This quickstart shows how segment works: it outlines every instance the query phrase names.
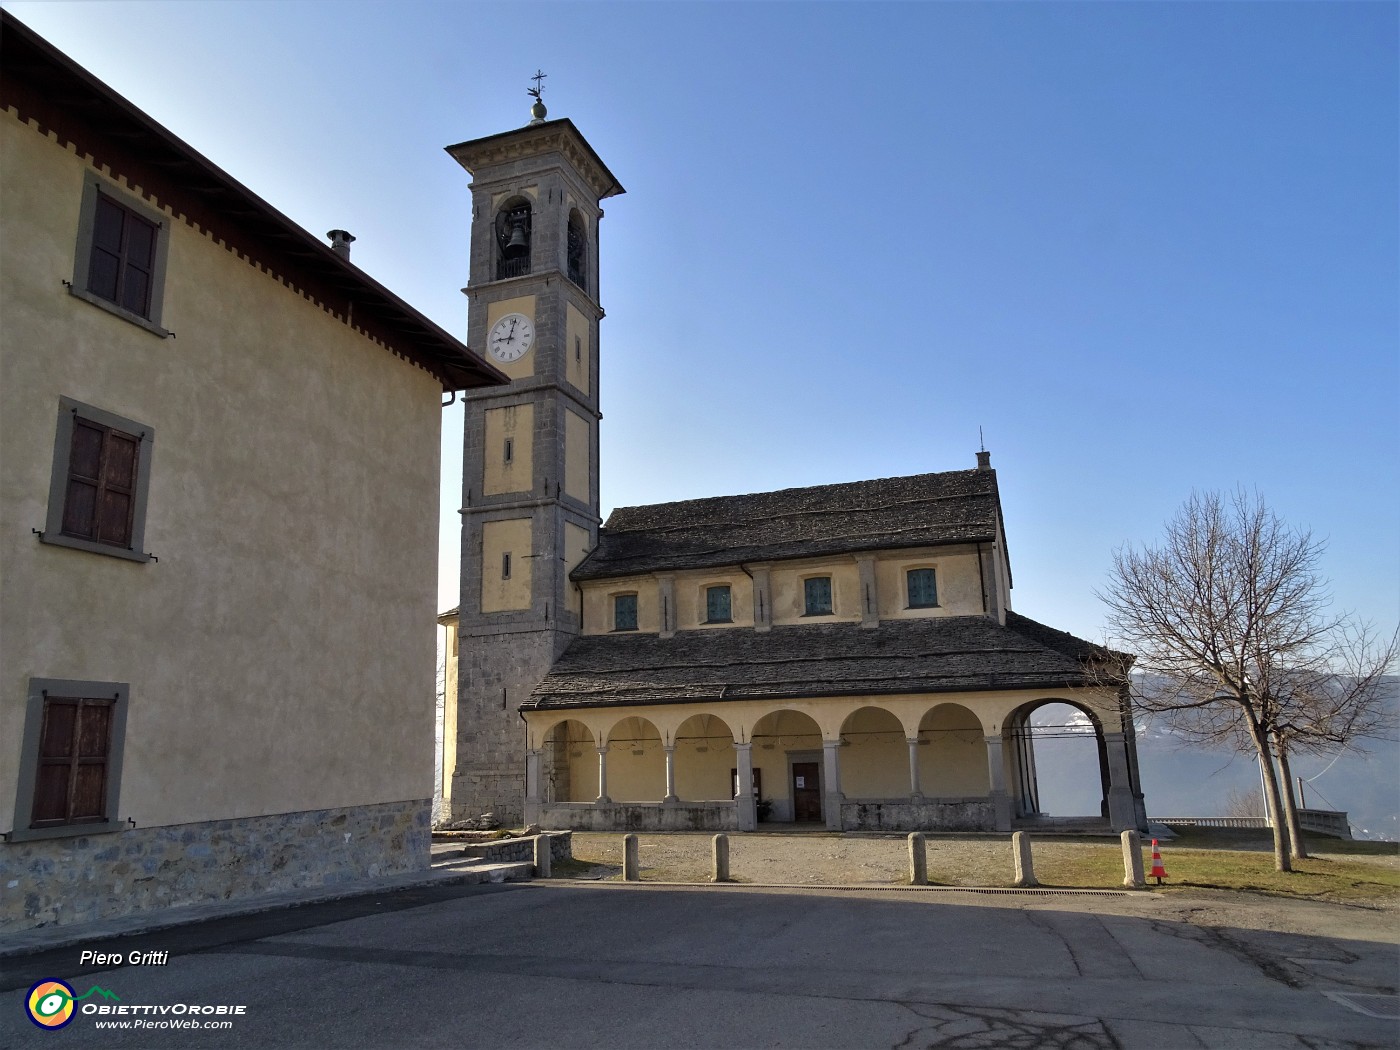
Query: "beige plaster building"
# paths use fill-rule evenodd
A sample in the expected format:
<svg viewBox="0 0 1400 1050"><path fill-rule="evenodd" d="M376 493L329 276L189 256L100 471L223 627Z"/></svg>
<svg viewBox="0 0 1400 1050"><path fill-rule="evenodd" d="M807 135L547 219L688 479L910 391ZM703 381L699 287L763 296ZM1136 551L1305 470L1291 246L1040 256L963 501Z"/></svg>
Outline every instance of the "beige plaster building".
<svg viewBox="0 0 1400 1050"><path fill-rule="evenodd" d="M3 11L0 15L0 229L0 769L0 930L97 918L135 910L423 868L429 863L436 535L442 395L504 380L501 374L348 261L348 236L337 250L308 234Z"/></svg>

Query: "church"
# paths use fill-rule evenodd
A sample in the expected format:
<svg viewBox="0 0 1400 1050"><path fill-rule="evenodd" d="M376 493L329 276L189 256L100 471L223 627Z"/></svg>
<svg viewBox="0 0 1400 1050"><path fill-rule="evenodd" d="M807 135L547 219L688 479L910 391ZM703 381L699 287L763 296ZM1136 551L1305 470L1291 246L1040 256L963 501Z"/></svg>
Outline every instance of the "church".
<svg viewBox="0 0 1400 1050"><path fill-rule="evenodd" d="M1041 819L1030 716L1047 703L1068 703L1088 717L1096 739L1101 806L1088 824L1115 831L1146 826L1122 657L1011 610L1011 570L995 473L984 450L969 469L618 509L600 518L598 233L603 201L625 191L570 119L549 119L536 91L529 125L447 148L473 179L468 344L511 381L466 392L460 606L438 619L448 630L442 793L447 820L482 814L559 829L753 831L764 821L866 831L1006 831Z"/></svg>

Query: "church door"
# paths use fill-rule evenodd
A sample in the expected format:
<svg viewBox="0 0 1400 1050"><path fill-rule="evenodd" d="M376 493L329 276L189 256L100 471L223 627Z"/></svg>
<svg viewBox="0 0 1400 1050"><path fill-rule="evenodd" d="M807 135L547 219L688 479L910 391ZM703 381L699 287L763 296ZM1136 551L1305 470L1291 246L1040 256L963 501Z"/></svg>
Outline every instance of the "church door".
<svg viewBox="0 0 1400 1050"><path fill-rule="evenodd" d="M823 820L821 795L819 780L819 764L815 762L795 762L791 765L794 806L794 821L799 822L819 822Z"/></svg>

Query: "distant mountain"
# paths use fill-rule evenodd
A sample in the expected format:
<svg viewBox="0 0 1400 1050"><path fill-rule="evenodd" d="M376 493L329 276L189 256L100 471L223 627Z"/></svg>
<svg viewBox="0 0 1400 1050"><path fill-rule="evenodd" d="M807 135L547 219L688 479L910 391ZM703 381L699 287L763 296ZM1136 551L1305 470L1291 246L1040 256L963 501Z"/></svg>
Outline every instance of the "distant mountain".
<svg viewBox="0 0 1400 1050"><path fill-rule="evenodd" d="M1139 714L1137 737L1142 784L1149 816L1224 816L1232 794L1260 799L1258 813L1263 814L1260 774L1253 756L1206 748L1182 740L1150 716ZM1355 837L1400 841L1400 739L1363 741L1368 754L1350 752L1337 756L1296 756L1291 763L1294 776L1303 778L1303 794L1308 808L1346 810ZM1055 815L1081 815L1098 813L1099 793L1097 777L1084 773L1098 764L1085 718L1063 704L1042 708L1033 720L1038 728L1035 751L1042 810ZM1387 679L1390 702L1400 710L1400 677Z"/></svg>

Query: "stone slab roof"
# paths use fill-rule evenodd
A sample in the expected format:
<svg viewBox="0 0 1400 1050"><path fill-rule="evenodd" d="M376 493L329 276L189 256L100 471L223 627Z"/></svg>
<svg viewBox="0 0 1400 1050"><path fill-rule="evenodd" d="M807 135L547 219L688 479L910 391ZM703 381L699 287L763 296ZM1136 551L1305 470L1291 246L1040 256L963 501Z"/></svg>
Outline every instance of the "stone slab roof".
<svg viewBox="0 0 1400 1050"><path fill-rule="evenodd" d="M598 544L571 574L581 580L874 550L996 540L1000 510L995 471L971 469L616 509L600 531Z"/></svg>
<svg viewBox="0 0 1400 1050"><path fill-rule="evenodd" d="M1091 684L1084 662L1103 652L1095 645L1012 612L1005 628L982 616L924 618L883 622L877 629L849 623L774 627L769 633L740 628L683 631L668 639L630 632L576 637L521 709L525 710L584 708L759 699L1068 687Z"/></svg>

